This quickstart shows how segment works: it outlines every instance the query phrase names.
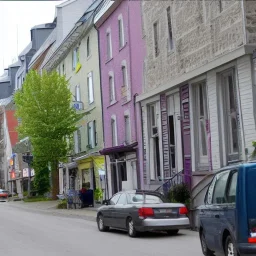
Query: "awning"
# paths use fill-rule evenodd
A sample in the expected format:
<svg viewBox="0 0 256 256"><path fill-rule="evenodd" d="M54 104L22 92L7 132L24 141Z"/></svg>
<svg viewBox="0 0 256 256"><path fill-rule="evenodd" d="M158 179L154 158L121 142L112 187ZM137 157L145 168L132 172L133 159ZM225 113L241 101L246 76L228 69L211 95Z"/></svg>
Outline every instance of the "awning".
<svg viewBox="0 0 256 256"><path fill-rule="evenodd" d="M117 146L109 148L106 148L100 151L100 154L103 155L108 155L116 153L132 152L136 151L136 147L138 146L138 142L135 142L135 143L128 145Z"/></svg>

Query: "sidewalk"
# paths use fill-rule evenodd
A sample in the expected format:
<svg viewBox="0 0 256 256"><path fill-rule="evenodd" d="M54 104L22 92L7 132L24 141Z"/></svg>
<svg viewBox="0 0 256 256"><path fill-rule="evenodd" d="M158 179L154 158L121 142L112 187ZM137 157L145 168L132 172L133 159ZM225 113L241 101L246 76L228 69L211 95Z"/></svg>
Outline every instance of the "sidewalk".
<svg viewBox="0 0 256 256"><path fill-rule="evenodd" d="M30 211L59 216L67 217L80 218L92 221L95 221L97 213L98 205L96 207L92 208L92 207L88 208L78 209L58 209L56 208L59 202L57 201L53 201L33 202L28 202L26 203L22 201L13 202L15 201L11 201L7 203L12 207L18 208L23 210Z"/></svg>

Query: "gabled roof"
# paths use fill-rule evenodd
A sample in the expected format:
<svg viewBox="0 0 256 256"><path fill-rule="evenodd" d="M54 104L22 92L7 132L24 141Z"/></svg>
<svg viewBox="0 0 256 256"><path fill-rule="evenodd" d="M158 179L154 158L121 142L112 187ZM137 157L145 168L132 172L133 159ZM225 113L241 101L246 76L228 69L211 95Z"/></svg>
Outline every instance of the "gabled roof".
<svg viewBox="0 0 256 256"><path fill-rule="evenodd" d="M42 68L51 69L53 63L55 63L67 53L79 39L83 37L88 29L89 28L94 25L93 24L93 20L95 12L97 9L104 1L100 0L97 0L91 4L87 9L81 18L78 20L73 28L63 41L58 43L58 45L56 41L49 51L46 56L42 65L41 66Z"/></svg>
<svg viewBox="0 0 256 256"><path fill-rule="evenodd" d="M57 28L55 28L48 37L45 41L41 46L39 49L34 55L31 60L29 64L29 69L31 66L49 47L50 46L56 41L57 35Z"/></svg>
<svg viewBox="0 0 256 256"><path fill-rule="evenodd" d="M22 56L26 55L32 48L32 42L30 42L26 47L19 55L19 57Z"/></svg>

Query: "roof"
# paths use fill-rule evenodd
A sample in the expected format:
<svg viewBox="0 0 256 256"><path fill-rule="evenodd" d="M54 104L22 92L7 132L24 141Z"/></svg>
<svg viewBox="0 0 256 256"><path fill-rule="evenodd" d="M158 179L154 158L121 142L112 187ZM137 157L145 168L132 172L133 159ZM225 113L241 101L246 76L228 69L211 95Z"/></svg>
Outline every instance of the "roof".
<svg viewBox="0 0 256 256"><path fill-rule="evenodd" d="M54 23L46 23L38 25L37 25L31 28L31 30L36 29L45 29L52 28L56 27L56 24Z"/></svg>
<svg viewBox="0 0 256 256"><path fill-rule="evenodd" d="M10 67L8 68L17 67L21 66L21 63L19 59L18 61L8 66Z"/></svg>
<svg viewBox="0 0 256 256"><path fill-rule="evenodd" d="M10 77L8 75L4 74L3 76L0 76L0 83L9 82L10 81Z"/></svg>
<svg viewBox="0 0 256 256"><path fill-rule="evenodd" d="M38 50L34 55L31 60L29 64L29 68L50 46L56 41L57 35L57 28L55 28L50 34L48 37L41 46Z"/></svg>
<svg viewBox="0 0 256 256"><path fill-rule="evenodd" d="M32 42L30 42L26 47L19 55L19 56L23 56L27 54L32 48Z"/></svg>
<svg viewBox="0 0 256 256"><path fill-rule="evenodd" d="M12 102L12 100L13 96L11 96L9 97L4 99L0 99L0 106L5 106Z"/></svg>
<svg viewBox="0 0 256 256"><path fill-rule="evenodd" d="M108 0L104 0L104 1L101 7L98 12L95 16L94 21L94 23L97 23L103 15L115 2L115 1Z"/></svg>
<svg viewBox="0 0 256 256"><path fill-rule="evenodd" d="M74 43L85 34L88 28L90 28L90 25L93 25L93 16L95 12L100 5L103 1L101 0L97 0L91 4L87 9L80 19L78 20L73 28L66 37L63 41L55 42L47 54L41 66L42 67L47 69L51 69L51 68L57 61L58 60L73 47ZM83 26L82 27L83 24L87 24Z"/></svg>

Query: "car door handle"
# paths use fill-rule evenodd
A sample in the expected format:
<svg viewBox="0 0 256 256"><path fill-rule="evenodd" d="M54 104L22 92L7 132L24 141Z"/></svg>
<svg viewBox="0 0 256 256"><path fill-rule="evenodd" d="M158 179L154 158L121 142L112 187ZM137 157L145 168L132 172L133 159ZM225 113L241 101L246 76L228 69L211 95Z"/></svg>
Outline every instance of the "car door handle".
<svg viewBox="0 0 256 256"><path fill-rule="evenodd" d="M218 215L215 215L215 218L220 218L220 215L216 214Z"/></svg>

